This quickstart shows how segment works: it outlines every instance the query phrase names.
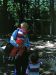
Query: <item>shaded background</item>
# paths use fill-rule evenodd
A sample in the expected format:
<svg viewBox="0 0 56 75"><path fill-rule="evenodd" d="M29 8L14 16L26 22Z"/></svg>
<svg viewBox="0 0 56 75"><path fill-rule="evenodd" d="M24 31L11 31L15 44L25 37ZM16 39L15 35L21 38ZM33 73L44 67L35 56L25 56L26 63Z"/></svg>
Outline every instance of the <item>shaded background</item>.
<svg viewBox="0 0 56 75"><path fill-rule="evenodd" d="M40 36L49 35L56 35L56 1L54 0L23 0L25 1L21 0L0 0L0 33L3 34L7 34L13 32L13 31L21 22L25 21L29 24L30 32L31 33L35 35L42 35Z"/></svg>

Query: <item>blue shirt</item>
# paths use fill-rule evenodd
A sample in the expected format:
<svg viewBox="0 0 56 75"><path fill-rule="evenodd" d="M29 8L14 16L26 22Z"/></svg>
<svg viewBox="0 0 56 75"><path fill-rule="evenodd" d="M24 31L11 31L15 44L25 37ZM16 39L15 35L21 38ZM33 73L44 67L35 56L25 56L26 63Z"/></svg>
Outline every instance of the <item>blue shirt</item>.
<svg viewBox="0 0 56 75"><path fill-rule="evenodd" d="M26 69L26 74L31 75L41 75L39 73L40 63L36 63L38 64L29 64L27 70Z"/></svg>
<svg viewBox="0 0 56 75"><path fill-rule="evenodd" d="M29 47L30 47L30 42L28 36L27 36L24 38L23 30L22 32L21 29L17 28L12 34L10 40L10 42L13 46L18 47L20 46L16 43L16 39L18 35L18 32L20 32L19 36L21 34L23 34L23 37L20 37L25 40L24 46Z"/></svg>

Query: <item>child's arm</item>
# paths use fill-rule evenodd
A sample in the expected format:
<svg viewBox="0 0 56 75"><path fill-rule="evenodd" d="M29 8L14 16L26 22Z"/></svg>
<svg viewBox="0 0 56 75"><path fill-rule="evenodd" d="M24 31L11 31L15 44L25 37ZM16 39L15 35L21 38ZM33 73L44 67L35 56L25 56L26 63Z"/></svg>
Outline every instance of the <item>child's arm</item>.
<svg viewBox="0 0 56 75"><path fill-rule="evenodd" d="M30 47L30 42L28 37L27 36L25 46L28 47Z"/></svg>
<svg viewBox="0 0 56 75"><path fill-rule="evenodd" d="M29 75L29 71L28 66L26 70L26 75Z"/></svg>
<svg viewBox="0 0 56 75"><path fill-rule="evenodd" d="M12 34L11 39L10 37L10 42L13 46L18 47L19 46L16 42L17 34L18 30L15 30Z"/></svg>

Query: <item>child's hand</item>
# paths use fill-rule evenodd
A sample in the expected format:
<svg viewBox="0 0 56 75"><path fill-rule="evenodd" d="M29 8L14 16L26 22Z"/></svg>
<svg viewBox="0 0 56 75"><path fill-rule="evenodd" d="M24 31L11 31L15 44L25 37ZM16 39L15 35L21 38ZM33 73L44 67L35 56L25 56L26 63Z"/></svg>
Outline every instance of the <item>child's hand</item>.
<svg viewBox="0 0 56 75"><path fill-rule="evenodd" d="M23 47L23 44L19 44L19 47Z"/></svg>

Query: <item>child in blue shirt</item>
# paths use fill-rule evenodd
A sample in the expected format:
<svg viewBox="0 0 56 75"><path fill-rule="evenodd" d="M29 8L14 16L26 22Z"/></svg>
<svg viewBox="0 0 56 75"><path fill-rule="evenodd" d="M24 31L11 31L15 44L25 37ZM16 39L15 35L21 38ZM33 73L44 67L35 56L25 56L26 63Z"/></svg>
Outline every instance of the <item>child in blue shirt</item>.
<svg viewBox="0 0 56 75"><path fill-rule="evenodd" d="M30 62L26 71L26 74L29 75L41 75L39 73L40 63L38 62L38 58L36 54L34 54L34 53L30 55Z"/></svg>
<svg viewBox="0 0 56 75"><path fill-rule="evenodd" d="M25 75L27 66L28 64L28 54L27 50L28 50L30 46L30 42L28 37L27 34L28 24L25 22L24 22L20 24L21 28L17 28L12 34L10 40L10 42L16 49L17 47L17 51L19 51L19 48L23 48L21 49L25 51L22 51L18 52L18 53L15 60L16 74L17 75ZM23 44L19 44L17 43L18 41L17 42L15 41L20 39L24 41ZM23 53L22 54L22 52L23 52Z"/></svg>

